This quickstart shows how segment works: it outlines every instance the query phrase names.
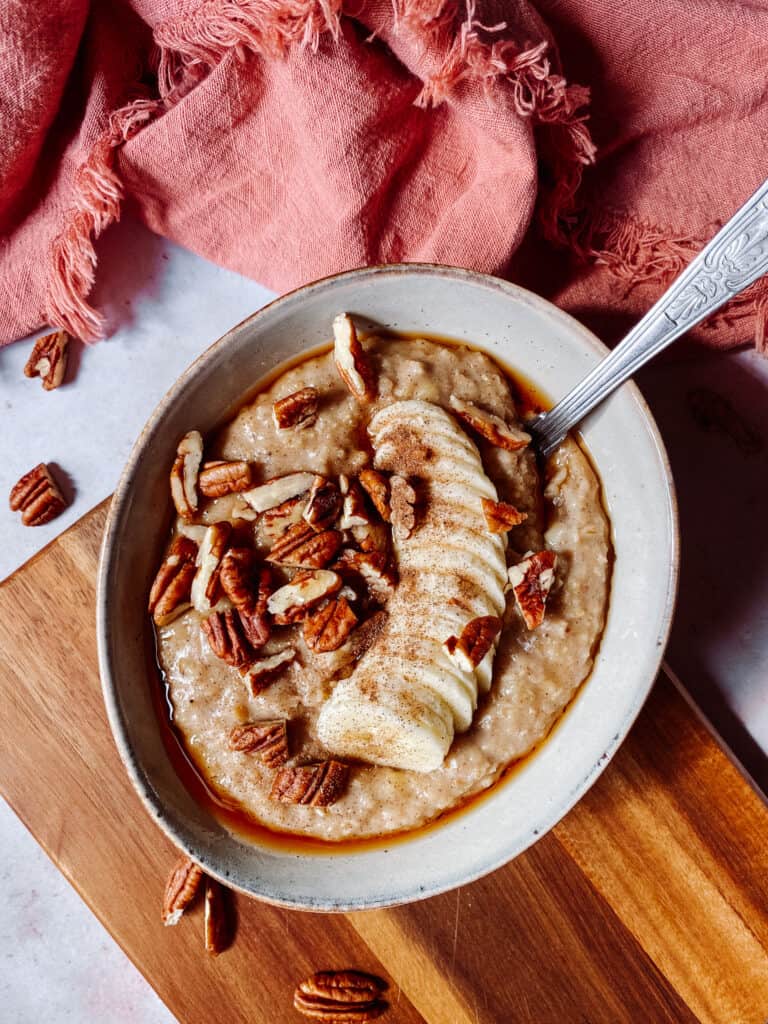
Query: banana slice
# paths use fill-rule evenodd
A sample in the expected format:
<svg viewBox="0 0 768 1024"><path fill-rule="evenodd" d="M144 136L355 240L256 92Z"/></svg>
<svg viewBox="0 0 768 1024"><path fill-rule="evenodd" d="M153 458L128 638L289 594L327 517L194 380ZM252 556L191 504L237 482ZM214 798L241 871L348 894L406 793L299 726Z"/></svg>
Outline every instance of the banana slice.
<svg viewBox="0 0 768 1024"><path fill-rule="evenodd" d="M393 403L376 413L369 427L376 467L416 480L426 505L415 530L408 539L393 538L400 582L388 606L388 624L349 678L339 682L319 715L318 736L327 748L337 754L403 769L430 771L440 767L456 732L468 729L477 706L478 690L487 691L492 675L493 647L474 671L461 669L448 656L441 645L476 616L504 614L506 585L505 536L489 533L482 509L481 498L497 499L496 489L485 473L476 446L448 413L427 401L411 400Z"/></svg>

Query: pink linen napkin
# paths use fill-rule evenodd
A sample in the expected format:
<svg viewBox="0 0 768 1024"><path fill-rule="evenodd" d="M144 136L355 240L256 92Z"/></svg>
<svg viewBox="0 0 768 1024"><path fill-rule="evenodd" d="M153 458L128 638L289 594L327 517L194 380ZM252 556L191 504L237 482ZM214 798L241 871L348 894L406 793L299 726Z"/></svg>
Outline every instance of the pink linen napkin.
<svg viewBox="0 0 768 1024"><path fill-rule="evenodd" d="M26 4L0 0L0 342L8 342L42 325L63 326L88 341L104 333L103 319L87 300L97 268L94 241L128 202L150 228L215 261L281 291L333 272L373 263L423 260L467 266L527 282L611 338L648 305L722 221L766 178L768 8L735 0L651 0L636 6L613 0L482 0L76 0ZM751 333L764 343L768 288L759 282L696 334L714 345L738 344Z"/></svg>

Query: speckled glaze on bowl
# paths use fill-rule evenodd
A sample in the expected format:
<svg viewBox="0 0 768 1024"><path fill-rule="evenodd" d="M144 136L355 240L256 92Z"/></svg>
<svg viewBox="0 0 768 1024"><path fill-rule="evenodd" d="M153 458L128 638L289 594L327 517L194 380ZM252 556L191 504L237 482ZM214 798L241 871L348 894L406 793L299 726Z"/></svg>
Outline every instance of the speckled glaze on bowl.
<svg viewBox="0 0 768 1024"><path fill-rule="evenodd" d="M101 555L97 620L100 667L107 713L122 760L148 812L175 843L217 878L249 894L288 907L322 911L383 907L426 897L472 881L518 855L556 824L600 775L638 714L657 673L669 631L676 591L678 556L676 505L666 453L651 416L635 385L625 385L587 420L582 432L601 477L612 523L616 556L608 621L593 673L549 739L506 780L466 811L410 838L354 852L297 853L255 845L232 835L193 799L180 780L165 749L152 699L146 652L153 639L145 604L165 535L169 506L168 473L179 437L192 427L207 432L223 421L262 377L272 373L277 365L328 340L332 317L341 310L390 329L463 338L519 371L553 399L565 394L607 351L591 333L551 304L510 283L459 269L413 264L362 269L315 282L279 299L233 328L190 366L156 409L134 448L113 499Z"/></svg>

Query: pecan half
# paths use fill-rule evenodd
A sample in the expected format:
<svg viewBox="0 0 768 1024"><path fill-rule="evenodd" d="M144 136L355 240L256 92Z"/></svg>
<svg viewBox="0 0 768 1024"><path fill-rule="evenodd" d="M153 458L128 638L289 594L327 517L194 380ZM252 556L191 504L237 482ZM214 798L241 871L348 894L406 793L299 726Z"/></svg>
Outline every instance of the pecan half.
<svg viewBox="0 0 768 1024"><path fill-rule="evenodd" d="M492 646L502 627L502 620L495 616L481 616L473 619L463 628L460 637L451 636L444 643L444 649L456 664L465 671L472 672L481 662Z"/></svg>
<svg viewBox="0 0 768 1024"><path fill-rule="evenodd" d="M21 520L23 525L32 527L46 524L59 515L66 507L66 502L46 463L40 463L20 478L11 490L9 497L9 506L12 511L21 511Z"/></svg>
<svg viewBox="0 0 768 1024"><path fill-rule="evenodd" d="M233 727L229 735L229 746L231 750L256 755L268 768L278 768L288 760L287 719L273 719L247 723Z"/></svg>
<svg viewBox="0 0 768 1024"><path fill-rule="evenodd" d="M257 561L254 550L243 547L232 547L227 551L222 560L219 576L222 589L236 609L246 612L253 611L256 601L256 591L255 576Z"/></svg>
<svg viewBox="0 0 768 1024"><path fill-rule="evenodd" d="M245 682L251 696L256 697L272 683L280 672L295 660L297 651L292 647L287 647L273 655L254 660L250 666L245 676Z"/></svg>
<svg viewBox="0 0 768 1024"><path fill-rule="evenodd" d="M253 654L244 632L243 624L237 611L229 610L225 612L214 612L201 622L201 629L205 636L211 649L215 655L232 667L243 669L252 662Z"/></svg>
<svg viewBox="0 0 768 1024"><path fill-rule="evenodd" d="M215 498L244 491L251 487L253 473L251 463L242 460L232 461L217 460L204 463L198 481L200 492L206 497Z"/></svg>
<svg viewBox="0 0 768 1024"><path fill-rule="evenodd" d="M56 388L62 383L66 370L70 335L62 329L37 339L23 371L27 378L41 377L44 390L48 391Z"/></svg>
<svg viewBox="0 0 768 1024"><path fill-rule="evenodd" d="M312 568L323 568L329 564L343 543L343 535L336 530L326 530L317 534L310 525L302 521L288 529L272 548L267 560L274 563Z"/></svg>
<svg viewBox="0 0 768 1024"><path fill-rule="evenodd" d="M465 422L468 426L495 446L514 451L524 448L530 443L530 435L517 427L508 424L502 419L494 414L486 412L472 403L460 399L454 395L450 395L450 406L459 418Z"/></svg>
<svg viewBox="0 0 768 1024"><path fill-rule="evenodd" d="M271 798L286 803L307 805L320 807L329 805L337 801L343 793L349 775L349 766L332 759L323 762L283 768L275 777L270 794Z"/></svg>
<svg viewBox="0 0 768 1024"><path fill-rule="evenodd" d="M361 471L358 478L360 484L369 497L379 515L386 522L390 522L390 493L388 479L384 474L376 470L369 468Z"/></svg>
<svg viewBox="0 0 768 1024"><path fill-rule="evenodd" d="M246 638L254 649L258 649L266 643L270 635L270 628L267 613L268 600L272 590L272 574L267 566L257 570L256 555L250 548L236 547L228 550L222 560L219 575L221 588L237 610L241 626Z"/></svg>
<svg viewBox="0 0 768 1024"><path fill-rule="evenodd" d="M165 926L175 926L181 918L184 912L193 902L198 892L204 876L201 868L189 858L182 857L174 866L168 878L164 892L161 916L162 921Z"/></svg>
<svg viewBox="0 0 768 1024"><path fill-rule="evenodd" d="M337 315L333 322L334 344L334 361L339 374L353 396L361 403L369 403L376 395L376 383L373 371L358 338L354 324L347 313Z"/></svg>
<svg viewBox="0 0 768 1024"><path fill-rule="evenodd" d="M299 572L292 581L275 591L269 598L267 608L277 625L286 625L294 623L302 619L322 601L340 589L342 583L341 577L331 570L320 569Z"/></svg>
<svg viewBox="0 0 768 1024"><path fill-rule="evenodd" d="M352 610L346 597L340 596L309 615L304 621L303 636L308 648L316 653L325 653L337 650L347 639L358 623L357 617Z"/></svg>
<svg viewBox="0 0 768 1024"><path fill-rule="evenodd" d="M303 518L316 532L320 532L330 527L334 524L340 513L342 505L342 497L337 485L321 476L316 476L311 487L307 504L303 512Z"/></svg>
<svg viewBox="0 0 768 1024"><path fill-rule="evenodd" d="M205 528L203 536L197 556L197 569L191 588L191 603L198 612L207 613L216 601L219 589L219 580L221 564L231 536L231 527L228 522L222 521Z"/></svg>
<svg viewBox="0 0 768 1024"><path fill-rule="evenodd" d="M387 1003L380 998L388 986L381 978L354 970L317 972L299 984L294 993L294 1008L303 1015L313 1019L332 1022L369 1021L380 1016L387 1008Z"/></svg>
<svg viewBox="0 0 768 1024"><path fill-rule="evenodd" d="M147 608L157 626L167 625L190 607L190 597L196 570L197 545L189 538L179 535L174 538L152 584Z"/></svg>
<svg viewBox="0 0 768 1024"><path fill-rule="evenodd" d="M242 493L242 496L255 511L264 512L277 506L309 490L315 478L315 474L308 472L297 472L267 480L262 484Z"/></svg>
<svg viewBox="0 0 768 1024"><path fill-rule="evenodd" d="M273 405L273 419L278 430L309 427L316 422L319 402L319 394L316 388L312 386L308 386L278 400Z"/></svg>
<svg viewBox="0 0 768 1024"><path fill-rule="evenodd" d="M556 553L550 550L546 550L537 553L527 552L522 561L508 569L509 587L513 592L517 606L529 631L540 626L544 619L547 599L555 578Z"/></svg>
<svg viewBox="0 0 768 1024"><path fill-rule="evenodd" d="M504 533L527 519L527 514L519 511L512 504L482 498L481 503L484 515L490 532L496 534Z"/></svg>
<svg viewBox="0 0 768 1024"><path fill-rule="evenodd" d="M360 971L348 969L339 971L324 971L315 973L299 984L296 990L309 997L317 997L328 1000L334 1000L342 1004L356 1004L370 1002L380 997L389 985L380 978Z"/></svg>
<svg viewBox="0 0 768 1024"><path fill-rule="evenodd" d="M291 527L300 522L308 499L308 491L283 502L279 505L264 512L261 517L258 526L260 543L271 546Z"/></svg>
<svg viewBox="0 0 768 1024"><path fill-rule="evenodd" d="M206 877L204 912L204 941L207 952L213 956L217 956L228 948L232 939L232 922L228 904L228 898L223 887L213 879Z"/></svg>
<svg viewBox="0 0 768 1024"><path fill-rule="evenodd" d="M198 508L198 495L197 491L199 470L203 454L203 437L198 431L194 430L187 433L180 442L177 449L177 455L170 473L171 496L178 514L184 519L194 518Z"/></svg>
<svg viewBox="0 0 768 1024"><path fill-rule="evenodd" d="M405 478L395 474L390 480L390 497L391 521L394 534L400 539L408 539L414 530L416 517L415 512L416 495L414 489Z"/></svg>

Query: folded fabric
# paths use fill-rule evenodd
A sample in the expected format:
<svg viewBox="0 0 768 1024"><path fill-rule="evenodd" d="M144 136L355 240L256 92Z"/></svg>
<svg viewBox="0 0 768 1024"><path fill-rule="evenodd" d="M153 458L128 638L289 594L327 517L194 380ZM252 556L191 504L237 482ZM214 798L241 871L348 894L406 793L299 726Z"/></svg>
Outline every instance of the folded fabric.
<svg viewBox="0 0 768 1024"><path fill-rule="evenodd" d="M214 261L282 291L327 274L366 264L422 260L466 266L515 278L556 301L612 339L635 318L766 175L765 65L768 58L768 9L732 0L652 0L634 7L610 0L485 1L434 0L56 0L22 5L0 0L0 342L8 342L44 324L65 327L87 341L104 334L103 319L87 302L96 271L94 243L127 201L149 227ZM697 333L704 341L727 346L764 335L768 290L759 282Z"/></svg>

